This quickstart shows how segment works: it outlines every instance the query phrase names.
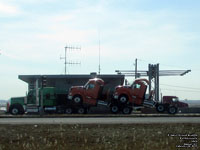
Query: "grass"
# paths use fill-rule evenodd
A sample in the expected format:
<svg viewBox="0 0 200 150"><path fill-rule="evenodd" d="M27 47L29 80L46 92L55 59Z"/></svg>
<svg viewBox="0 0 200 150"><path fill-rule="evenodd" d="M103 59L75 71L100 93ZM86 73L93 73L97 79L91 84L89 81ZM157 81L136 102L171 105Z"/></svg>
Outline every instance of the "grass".
<svg viewBox="0 0 200 150"><path fill-rule="evenodd" d="M78 125L80 124L72 125L60 124L58 125L0 125L0 150L106 150L130 150L135 149L140 150L179 150L175 147L186 142L191 144L191 140L187 141L180 140L180 137L169 136L169 134L195 134L200 136L200 124L133 124L125 125L121 124L111 125L100 125L96 124L90 125ZM197 147L189 149L193 150L199 149ZM184 148L180 148L180 150L184 150Z"/></svg>

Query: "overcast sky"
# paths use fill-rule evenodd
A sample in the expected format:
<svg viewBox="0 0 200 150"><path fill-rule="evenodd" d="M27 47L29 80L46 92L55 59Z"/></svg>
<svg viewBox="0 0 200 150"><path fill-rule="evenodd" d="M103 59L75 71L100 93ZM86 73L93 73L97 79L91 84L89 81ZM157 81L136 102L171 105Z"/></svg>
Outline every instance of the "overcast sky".
<svg viewBox="0 0 200 150"><path fill-rule="evenodd" d="M115 70L134 69L134 60L138 57L138 70L147 70L148 64L160 63L160 69L170 69L193 70L189 74L179 77L160 77L161 89L162 95L174 95L178 96L182 99L200 99L200 81L199 77L200 71L200 0L0 0L0 49L1 53L0 58L0 72L1 76L0 81L0 99L8 99L13 96L24 96L27 89L27 84L18 79L18 75L53 74L64 74L64 61L59 58L64 56L64 48L66 45L81 46L81 50L74 50L67 53L68 60L74 62L81 62L81 65L75 65L67 66L67 73L72 74L88 74L91 72L98 72L99 40L100 38L101 60L101 74L115 74ZM133 77L128 79L132 81Z"/></svg>

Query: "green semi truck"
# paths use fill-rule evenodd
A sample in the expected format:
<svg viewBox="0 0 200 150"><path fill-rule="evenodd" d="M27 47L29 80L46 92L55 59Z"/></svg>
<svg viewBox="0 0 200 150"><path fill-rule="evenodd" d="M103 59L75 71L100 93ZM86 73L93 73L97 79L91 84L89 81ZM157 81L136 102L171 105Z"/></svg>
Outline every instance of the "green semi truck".
<svg viewBox="0 0 200 150"><path fill-rule="evenodd" d="M7 104L7 112L13 114L13 115L24 114L25 112L30 113L38 113L42 111L45 112L64 113L71 113L72 110L68 108L70 101L67 101L67 96L66 91L57 89L53 87L43 87L45 88L41 88L28 91L30 92L24 97L14 97L9 100Z"/></svg>

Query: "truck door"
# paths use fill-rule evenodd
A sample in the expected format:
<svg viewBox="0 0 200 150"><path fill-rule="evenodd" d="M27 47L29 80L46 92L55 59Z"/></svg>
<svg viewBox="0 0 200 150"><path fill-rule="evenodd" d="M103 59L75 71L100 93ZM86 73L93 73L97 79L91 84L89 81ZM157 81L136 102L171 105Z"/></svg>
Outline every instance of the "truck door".
<svg viewBox="0 0 200 150"><path fill-rule="evenodd" d="M93 105L96 105L96 103L98 92L98 85L96 85L96 84L92 82L93 83L89 83L85 88L87 89L85 89L85 93L84 96L85 94L85 99L86 103Z"/></svg>
<svg viewBox="0 0 200 150"><path fill-rule="evenodd" d="M132 91L132 95L136 96L136 98L139 94L140 90L138 89L140 89L140 85L138 84L134 84L132 88L133 90Z"/></svg>
<svg viewBox="0 0 200 150"><path fill-rule="evenodd" d="M133 95L135 96L134 103L140 105L141 105L144 99L144 98L146 91L147 86L143 84L135 84L133 87Z"/></svg>
<svg viewBox="0 0 200 150"><path fill-rule="evenodd" d="M36 98L35 91L31 90L31 92L30 90L27 96L27 104L37 105L36 104L36 99L35 101Z"/></svg>
<svg viewBox="0 0 200 150"><path fill-rule="evenodd" d="M172 102L172 105L179 107L179 102L177 97L172 97L171 104Z"/></svg>

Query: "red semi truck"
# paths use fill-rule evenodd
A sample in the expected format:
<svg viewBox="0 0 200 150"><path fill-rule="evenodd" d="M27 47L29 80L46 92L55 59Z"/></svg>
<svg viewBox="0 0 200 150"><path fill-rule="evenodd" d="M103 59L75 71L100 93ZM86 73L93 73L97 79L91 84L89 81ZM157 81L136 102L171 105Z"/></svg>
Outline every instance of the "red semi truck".
<svg viewBox="0 0 200 150"><path fill-rule="evenodd" d="M82 114L87 112L91 106L92 107L97 106L97 104L108 105L109 96L104 94L103 95L104 82L103 80L98 78L93 78L95 79L91 79L83 86L72 86L69 91L68 98L68 100L72 100L74 105L70 108L72 109L78 113Z"/></svg>
<svg viewBox="0 0 200 150"><path fill-rule="evenodd" d="M166 111L170 114L174 114L177 113L178 109L179 108L188 107L188 104L181 102L177 99L179 98L175 96L163 96L161 102L155 101L153 99L153 91L150 93L148 98L145 97L147 88L149 84L149 81L145 79L136 79L131 86L117 86L114 94L114 98L118 103L119 104L135 106L142 106L151 107L155 107L157 111L161 113L165 111Z"/></svg>
<svg viewBox="0 0 200 150"><path fill-rule="evenodd" d="M178 109L179 108L187 108L190 106L186 103L182 102L180 102L178 97L174 96L163 96L161 102L161 104L165 107L159 106L161 108L156 107L158 108L156 109L160 109L160 113L161 112L168 111L170 114L172 110L173 111L172 107L170 111L168 108L169 106L173 106L176 112ZM159 110L156 110L158 111L159 111Z"/></svg>
<svg viewBox="0 0 200 150"><path fill-rule="evenodd" d="M73 106L70 107L71 111L76 111L76 112L81 114L86 113L89 109L90 107L94 107L98 105L105 105L109 107L112 113L117 113L121 111L121 112L125 114L129 114L131 113L133 108L137 106L156 107L157 112L164 112L166 109L170 114L174 114L177 113L178 106L179 108L180 106L180 102L176 102L172 101L172 97L168 96L164 96L163 98L163 102L159 103L152 100L152 97L153 93L152 91L146 99L146 91L149 84L149 81L145 79L138 79L134 81L132 85L126 86L117 86L115 89L114 94L110 94L109 91L103 93L104 83L103 79L95 78L94 79L90 79L84 86L72 86L69 91L68 100L70 100L73 102ZM188 105L186 104L181 105L185 107ZM171 101L169 100L171 97Z"/></svg>

